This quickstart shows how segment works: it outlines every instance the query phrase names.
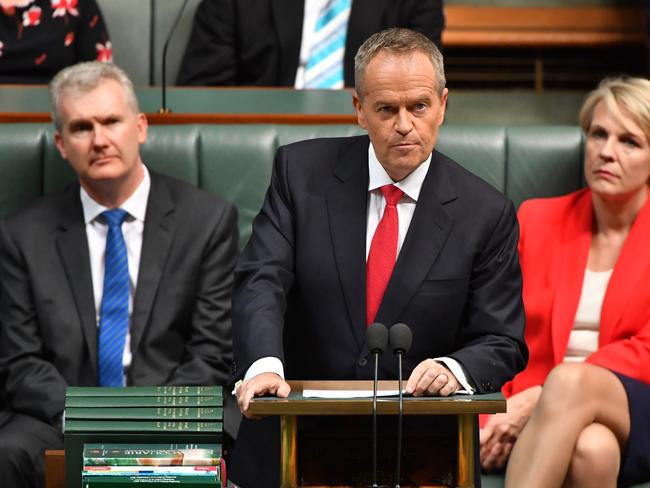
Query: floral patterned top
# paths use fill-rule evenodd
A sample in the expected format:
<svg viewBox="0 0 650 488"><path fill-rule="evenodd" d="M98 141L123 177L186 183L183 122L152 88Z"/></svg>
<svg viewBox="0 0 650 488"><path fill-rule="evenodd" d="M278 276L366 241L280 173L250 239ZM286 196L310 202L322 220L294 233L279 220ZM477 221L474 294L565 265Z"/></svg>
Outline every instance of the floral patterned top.
<svg viewBox="0 0 650 488"><path fill-rule="evenodd" d="M107 30L100 10L95 0L19 0L16 7L0 7L0 83L47 83L61 68L83 61L97 60L107 62L112 61L112 49Z"/></svg>

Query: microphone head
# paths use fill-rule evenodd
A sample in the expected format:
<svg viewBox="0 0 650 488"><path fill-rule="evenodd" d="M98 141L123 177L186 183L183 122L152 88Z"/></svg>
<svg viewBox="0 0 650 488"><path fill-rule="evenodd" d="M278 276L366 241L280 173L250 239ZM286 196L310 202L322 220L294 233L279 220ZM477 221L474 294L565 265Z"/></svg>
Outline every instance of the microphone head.
<svg viewBox="0 0 650 488"><path fill-rule="evenodd" d="M368 348L371 353L383 353L388 343L388 329L383 323L374 323L366 328L366 340Z"/></svg>
<svg viewBox="0 0 650 488"><path fill-rule="evenodd" d="M396 354L401 353L405 355L410 349L412 342L412 333L410 327L403 323L396 323L390 328L389 335L390 345L395 355Z"/></svg>

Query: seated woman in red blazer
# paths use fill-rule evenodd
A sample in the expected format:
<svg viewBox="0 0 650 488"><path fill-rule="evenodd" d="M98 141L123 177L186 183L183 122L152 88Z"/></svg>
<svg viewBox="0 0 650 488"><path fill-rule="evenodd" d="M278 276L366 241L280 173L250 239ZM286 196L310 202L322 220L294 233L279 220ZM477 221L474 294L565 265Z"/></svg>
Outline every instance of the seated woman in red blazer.
<svg viewBox="0 0 650 488"><path fill-rule="evenodd" d="M623 486L650 480L650 197L650 81L638 78L605 79L586 99L579 118L586 137L584 173L588 188L557 198L532 200L524 203L519 210L521 233L519 250L524 284L523 292L527 321L526 339L531 354L527 368L504 387L509 412L489 417L481 432L481 464L486 471L507 466L506 487L608 487Z"/></svg>

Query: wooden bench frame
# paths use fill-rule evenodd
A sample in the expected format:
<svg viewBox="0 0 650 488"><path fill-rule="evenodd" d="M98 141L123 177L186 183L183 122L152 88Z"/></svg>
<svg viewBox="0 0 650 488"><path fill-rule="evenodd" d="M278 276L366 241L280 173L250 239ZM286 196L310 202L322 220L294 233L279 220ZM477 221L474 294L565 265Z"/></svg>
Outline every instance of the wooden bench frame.
<svg viewBox="0 0 650 488"><path fill-rule="evenodd" d="M646 41L644 19L645 13L642 7L523 7L450 5L445 7L446 27L442 35L442 44L446 48L537 48L537 54L534 61L534 80L536 92L542 90L544 77L543 48L588 48L630 46L642 46Z"/></svg>
<svg viewBox="0 0 650 488"><path fill-rule="evenodd" d="M628 45L637 45L645 41L644 14L642 7L515 7L481 6L452 6L445 7L446 25L442 38L444 47L586 47Z"/></svg>
<svg viewBox="0 0 650 488"><path fill-rule="evenodd" d="M45 450L45 488L65 488L65 457L64 450Z"/></svg>

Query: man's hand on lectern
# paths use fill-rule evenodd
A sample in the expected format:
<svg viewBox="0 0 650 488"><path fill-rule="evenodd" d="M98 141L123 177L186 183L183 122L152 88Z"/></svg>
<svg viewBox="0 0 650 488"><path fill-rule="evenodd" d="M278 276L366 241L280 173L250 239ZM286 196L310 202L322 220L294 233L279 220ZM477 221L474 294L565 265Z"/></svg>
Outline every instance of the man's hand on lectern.
<svg viewBox="0 0 650 488"><path fill-rule="evenodd" d="M255 416L251 415L249 411L250 400L255 396L262 396L268 394L275 395L281 398L286 398L289 394L291 389L288 383L283 380L278 374L267 372L255 376L245 381L237 388L236 393L239 407L242 414L248 418L254 418Z"/></svg>

